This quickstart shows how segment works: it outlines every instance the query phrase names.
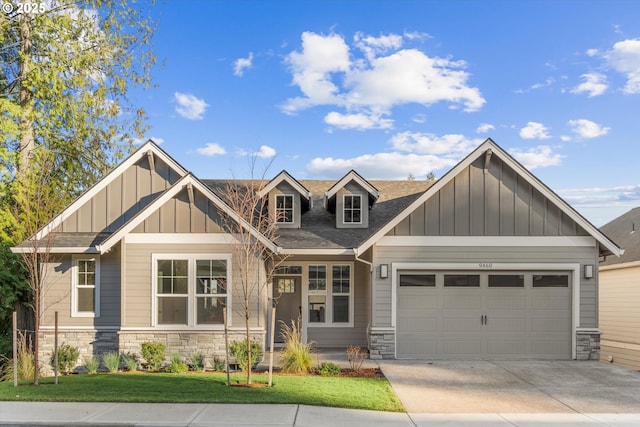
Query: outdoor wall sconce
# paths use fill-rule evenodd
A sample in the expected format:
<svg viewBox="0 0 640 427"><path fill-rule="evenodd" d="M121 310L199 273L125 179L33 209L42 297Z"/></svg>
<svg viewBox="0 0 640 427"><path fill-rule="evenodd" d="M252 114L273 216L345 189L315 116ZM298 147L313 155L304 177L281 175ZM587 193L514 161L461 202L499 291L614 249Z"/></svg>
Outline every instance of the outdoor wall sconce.
<svg viewBox="0 0 640 427"><path fill-rule="evenodd" d="M594 266L592 265L585 265L584 268L584 278L589 279L593 278L594 274Z"/></svg>
<svg viewBox="0 0 640 427"><path fill-rule="evenodd" d="M380 267L380 278L384 279L388 278L388 265L386 264L381 264Z"/></svg>

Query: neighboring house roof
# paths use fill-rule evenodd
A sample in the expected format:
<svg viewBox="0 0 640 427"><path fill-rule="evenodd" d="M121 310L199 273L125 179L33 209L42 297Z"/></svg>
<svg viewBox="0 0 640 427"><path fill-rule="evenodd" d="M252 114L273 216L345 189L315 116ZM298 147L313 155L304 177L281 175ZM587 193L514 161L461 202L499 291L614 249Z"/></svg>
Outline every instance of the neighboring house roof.
<svg viewBox="0 0 640 427"><path fill-rule="evenodd" d="M575 210L512 157L492 140L488 138L419 197L357 248L357 253L362 253L407 217L419 206L440 190L463 170L480 157L484 157L486 166L493 154L503 161L565 214L591 235L599 243L600 253L604 255L613 255L620 256L624 251Z"/></svg>
<svg viewBox="0 0 640 427"><path fill-rule="evenodd" d="M624 248L624 254L619 257L607 257L604 262L600 263L601 266L635 262L640 261L640 206L629 211L601 227L600 230L617 243L620 247Z"/></svg>

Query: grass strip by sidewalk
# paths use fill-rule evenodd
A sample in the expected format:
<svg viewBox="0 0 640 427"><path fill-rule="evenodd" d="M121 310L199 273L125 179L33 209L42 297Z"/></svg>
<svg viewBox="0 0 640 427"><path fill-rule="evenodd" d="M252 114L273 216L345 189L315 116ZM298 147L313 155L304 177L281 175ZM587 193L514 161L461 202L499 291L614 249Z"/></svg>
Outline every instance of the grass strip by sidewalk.
<svg viewBox="0 0 640 427"><path fill-rule="evenodd" d="M193 374L127 373L120 374L76 375L60 377L58 386L53 384L53 378L42 378L39 386L34 386L27 381L22 381L16 389L11 382L0 382L0 400L11 401L50 401L119 402L142 403L155 402L194 403L297 404L397 412L405 411L386 378L356 378L309 376L274 376L274 386L257 388L226 386L226 376L222 374ZM266 375L255 374L254 382L267 383ZM232 375L232 383L242 383L245 377L241 375Z"/></svg>

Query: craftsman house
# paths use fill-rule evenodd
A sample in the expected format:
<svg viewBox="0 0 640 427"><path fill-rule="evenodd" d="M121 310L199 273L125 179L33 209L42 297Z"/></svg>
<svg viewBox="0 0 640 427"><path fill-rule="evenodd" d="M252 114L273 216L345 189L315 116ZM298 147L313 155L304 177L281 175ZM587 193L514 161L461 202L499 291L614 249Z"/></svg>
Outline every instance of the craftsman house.
<svg viewBox="0 0 640 427"><path fill-rule="evenodd" d="M298 180L284 170L260 188L265 206L278 221L278 239L263 244L288 257L252 302L252 335L264 344L268 343L270 298L278 298L277 320L289 322L301 315L304 339L321 348L343 348L353 344L368 348L372 358L441 359L599 359L600 333L598 326L598 263L600 256L619 256L623 251L489 138L437 181L371 181L353 171L334 181ZM48 239L56 261L50 263L46 299L49 306L42 320L42 354L51 352L54 310L59 312L61 341L80 347L82 355L114 350L139 354L143 341L166 342L169 352L223 354L222 306L230 308L229 328L233 339L242 337L244 322L236 307L240 303L233 252L234 236L225 233L221 218L234 215L220 192L222 181L198 179L152 142L148 142L59 214L33 238ZM13 251L30 251L33 246L26 240Z"/></svg>

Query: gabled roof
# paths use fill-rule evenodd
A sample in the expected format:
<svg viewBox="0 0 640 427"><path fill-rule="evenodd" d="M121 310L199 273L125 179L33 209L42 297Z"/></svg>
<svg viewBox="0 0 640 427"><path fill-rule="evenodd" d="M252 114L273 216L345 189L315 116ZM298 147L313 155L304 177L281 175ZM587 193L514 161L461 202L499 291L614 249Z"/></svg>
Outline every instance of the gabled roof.
<svg viewBox="0 0 640 427"><path fill-rule="evenodd" d="M565 214L591 235L599 244L601 254L620 256L625 252L555 193L539 180L491 139L487 139L421 195L390 221L367 239L356 249L357 253L362 253L372 246L414 211L451 181L462 171L477 159L482 156L488 159L492 155L497 156Z"/></svg>
<svg viewBox="0 0 640 427"><path fill-rule="evenodd" d="M126 159L76 199L65 209L40 230L32 237L38 240L42 240L49 233L61 225L63 221L77 211L87 202L143 157L148 155L152 160L155 155L172 168L181 176L185 176L188 172L170 156L150 139L141 146Z"/></svg>
<svg viewBox="0 0 640 427"><path fill-rule="evenodd" d="M611 221L600 228L602 232L611 238L619 245L624 248L624 254L618 258L608 258L600 264L601 266L636 262L640 261L640 207L636 207Z"/></svg>
<svg viewBox="0 0 640 427"><path fill-rule="evenodd" d="M369 206L371 208L380 195L379 191L365 179L352 169L330 188L325 194L325 206L328 206L329 202L337 193L341 189L351 182L354 181L369 193Z"/></svg>
<svg viewBox="0 0 640 427"><path fill-rule="evenodd" d="M252 226L231 209L227 204L208 187L190 173L188 173L174 184L117 230L96 247L99 253L103 254L110 250L111 248L152 214L159 209L168 201L174 197L183 190L190 187L199 191L204 195L227 215L237 221L265 245L275 252L281 251L276 244L267 239Z"/></svg>
<svg viewBox="0 0 640 427"><path fill-rule="evenodd" d="M312 207L312 195L310 191L303 185L299 181L292 177L289 173L283 170L275 177L263 188L259 191L258 195L262 197L266 196L269 192L275 188L283 182L286 182L298 192L306 203L308 208Z"/></svg>

